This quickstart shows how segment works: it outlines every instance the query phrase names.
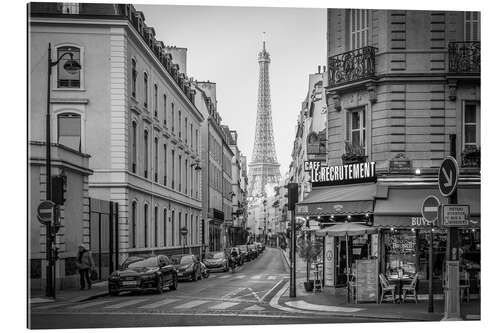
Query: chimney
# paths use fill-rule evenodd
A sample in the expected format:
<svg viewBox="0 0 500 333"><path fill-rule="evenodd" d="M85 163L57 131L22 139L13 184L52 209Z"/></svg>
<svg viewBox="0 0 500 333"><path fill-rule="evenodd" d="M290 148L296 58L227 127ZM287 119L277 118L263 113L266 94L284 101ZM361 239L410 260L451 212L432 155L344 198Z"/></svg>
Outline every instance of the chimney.
<svg viewBox="0 0 500 333"><path fill-rule="evenodd" d="M318 65L318 74L321 73L321 65Z"/></svg>
<svg viewBox="0 0 500 333"><path fill-rule="evenodd" d="M323 68L323 72L326 72L326 66L324 64Z"/></svg>

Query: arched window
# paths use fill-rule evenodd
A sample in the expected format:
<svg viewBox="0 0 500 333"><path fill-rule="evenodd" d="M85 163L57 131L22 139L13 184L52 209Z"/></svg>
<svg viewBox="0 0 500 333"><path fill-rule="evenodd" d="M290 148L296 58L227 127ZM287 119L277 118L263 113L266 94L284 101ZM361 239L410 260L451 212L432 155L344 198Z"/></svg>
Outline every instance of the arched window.
<svg viewBox="0 0 500 333"><path fill-rule="evenodd" d="M137 124L134 120L134 122L132 122L132 172L135 173L137 172Z"/></svg>
<svg viewBox="0 0 500 333"><path fill-rule="evenodd" d="M144 207L144 247L147 248L148 246L148 204L145 204Z"/></svg>
<svg viewBox="0 0 500 333"><path fill-rule="evenodd" d="M78 151L81 151L81 115L74 113L63 113L58 115L58 143L65 146Z"/></svg>
<svg viewBox="0 0 500 333"><path fill-rule="evenodd" d="M132 60L132 89L131 93L134 98L136 98L136 94L137 78L137 73L136 62L133 58Z"/></svg>
<svg viewBox="0 0 500 333"><path fill-rule="evenodd" d="M57 66L57 88L81 88L81 73L83 69L83 65L81 59L81 53L80 48L73 46L61 46L57 48L56 55L58 60L62 55L62 57ZM78 62L82 68L79 70L69 71L64 68L64 66L69 59L72 57L74 61Z"/></svg>
<svg viewBox="0 0 500 333"><path fill-rule="evenodd" d="M148 176L148 166L149 168L148 161L149 156L148 147L148 132L146 131L144 131L144 177L147 178Z"/></svg>
<svg viewBox="0 0 500 333"><path fill-rule="evenodd" d="M148 106L148 74L146 73L144 73L144 107L147 108Z"/></svg>
<svg viewBox="0 0 500 333"><path fill-rule="evenodd" d="M173 209L171 212L171 245L174 246L175 246L175 212Z"/></svg>
<svg viewBox="0 0 500 333"><path fill-rule="evenodd" d="M164 209L163 212L163 218L164 216L163 223L163 244L166 248L167 244L167 218L168 220L167 213L167 209Z"/></svg>
<svg viewBox="0 0 500 333"><path fill-rule="evenodd" d="M158 207L155 207L154 212L154 246L157 247L158 247Z"/></svg>
<svg viewBox="0 0 500 333"><path fill-rule="evenodd" d="M137 205L135 201L133 202L132 203L132 212L131 216L132 220L131 231L131 247L134 248L136 247L136 242L137 222Z"/></svg>
<svg viewBox="0 0 500 333"><path fill-rule="evenodd" d="M155 136L154 143L154 181L157 182L158 182L158 138L156 137Z"/></svg>

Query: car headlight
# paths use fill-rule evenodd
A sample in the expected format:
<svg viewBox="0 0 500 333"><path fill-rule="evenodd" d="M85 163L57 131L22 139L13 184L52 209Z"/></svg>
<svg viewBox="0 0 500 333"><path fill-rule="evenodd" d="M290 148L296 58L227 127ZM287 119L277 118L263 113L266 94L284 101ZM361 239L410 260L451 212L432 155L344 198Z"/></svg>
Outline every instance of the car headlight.
<svg viewBox="0 0 500 333"><path fill-rule="evenodd" d="M156 276L157 275L153 273L151 274L142 275L141 278L143 280L147 280L154 279Z"/></svg>

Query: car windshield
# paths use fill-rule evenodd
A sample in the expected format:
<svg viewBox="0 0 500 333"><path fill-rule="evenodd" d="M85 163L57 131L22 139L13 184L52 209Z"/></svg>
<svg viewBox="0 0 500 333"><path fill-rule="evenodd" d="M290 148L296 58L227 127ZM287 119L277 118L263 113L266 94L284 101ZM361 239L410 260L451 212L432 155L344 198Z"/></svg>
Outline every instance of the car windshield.
<svg viewBox="0 0 500 333"><path fill-rule="evenodd" d="M138 259L137 260L126 263L124 265L125 268L139 268L154 267L158 265L157 257L151 257L147 258Z"/></svg>
<svg viewBox="0 0 500 333"><path fill-rule="evenodd" d="M190 256L172 256L172 260L173 264L179 265L189 264L193 263L192 257Z"/></svg>
<svg viewBox="0 0 500 333"><path fill-rule="evenodd" d="M223 259L224 257L224 253L222 252L218 252L212 253L212 252L207 254L207 259Z"/></svg>

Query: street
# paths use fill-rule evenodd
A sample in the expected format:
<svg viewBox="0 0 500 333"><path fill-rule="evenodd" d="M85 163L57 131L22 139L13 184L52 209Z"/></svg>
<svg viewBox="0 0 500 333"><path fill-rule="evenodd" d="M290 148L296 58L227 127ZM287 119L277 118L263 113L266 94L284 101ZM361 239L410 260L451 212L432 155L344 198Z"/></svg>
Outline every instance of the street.
<svg viewBox="0 0 500 333"><path fill-rule="evenodd" d="M235 273L211 273L208 279L195 282L184 282L179 284L178 291L165 291L162 295L125 293L115 297L108 296L77 303L53 303L32 305L31 328L72 328L170 326L227 325L285 324L346 322L346 318L327 315L304 313L282 310L280 306L273 307L272 298L289 282L288 268L280 250L275 248L268 248L256 259L246 263L237 269ZM363 322L368 320L359 318L349 318L349 322Z"/></svg>

